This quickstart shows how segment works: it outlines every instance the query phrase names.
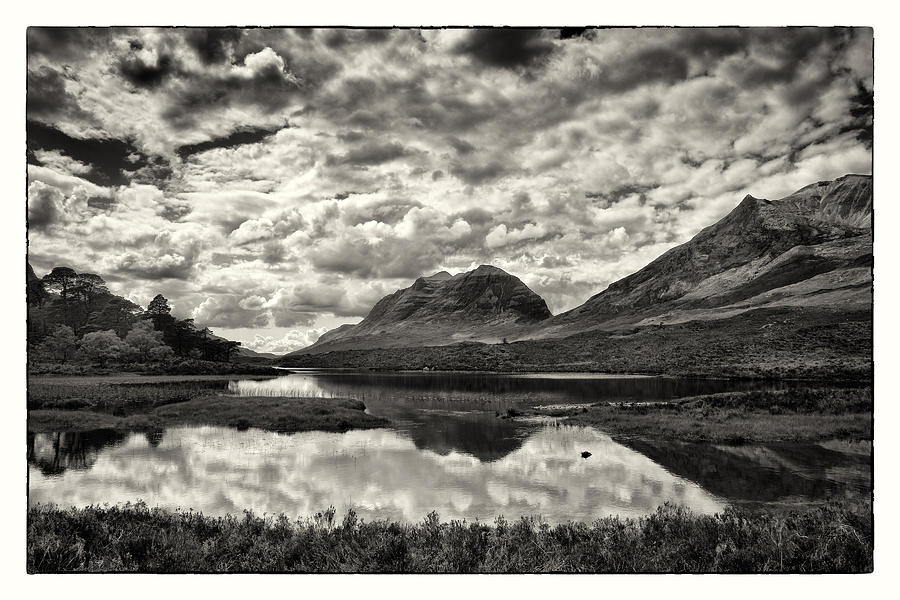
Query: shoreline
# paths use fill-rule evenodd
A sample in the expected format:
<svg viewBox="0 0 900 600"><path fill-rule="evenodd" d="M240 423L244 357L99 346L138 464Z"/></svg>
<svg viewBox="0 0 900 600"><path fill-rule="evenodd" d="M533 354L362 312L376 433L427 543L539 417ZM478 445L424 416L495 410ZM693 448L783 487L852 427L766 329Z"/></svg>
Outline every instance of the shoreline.
<svg viewBox="0 0 900 600"><path fill-rule="evenodd" d="M283 432L311 431L343 431L391 426L389 419L369 414L363 401L332 398L253 397L233 396L220 393L223 382L233 380L232 376L153 376L148 381L140 377L67 377L61 378L36 378L29 384L27 426L30 432L113 430L122 431L148 431L178 425L221 425L245 429L250 427ZM860 382L850 386L820 382L816 385L776 390L735 391L679 398L658 402L605 402L541 405L509 409L495 417L518 420L524 424L536 417L555 419L562 424L591 426L607 434L652 439L731 444L839 440L872 440L872 388Z"/></svg>

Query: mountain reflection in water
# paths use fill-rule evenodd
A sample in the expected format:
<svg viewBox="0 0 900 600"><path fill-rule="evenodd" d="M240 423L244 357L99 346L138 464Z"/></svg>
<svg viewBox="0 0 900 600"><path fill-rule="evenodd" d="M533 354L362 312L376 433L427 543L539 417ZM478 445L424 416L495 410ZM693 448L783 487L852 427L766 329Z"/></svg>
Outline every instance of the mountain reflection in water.
<svg viewBox="0 0 900 600"><path fill-rule="evenodd" d="M760 383L709 379L688 379L581 373L501 374L492 373L337 372L314 369L263 381L244 380L228 383L230 393L249 397L270 396L295 397L348 397L363 401L370 413L390 419L394 428L408 434L418 448L431 450L445 455L454 450L470 454L484 461L496 460L519 448L533 427L525 423L497 418L509 409L522 409L537 405L566 404L588 404L601 401L658 401L693 395L745 389L759 389ZM787 384L777 383L766 387L782 387Z"/></svg>

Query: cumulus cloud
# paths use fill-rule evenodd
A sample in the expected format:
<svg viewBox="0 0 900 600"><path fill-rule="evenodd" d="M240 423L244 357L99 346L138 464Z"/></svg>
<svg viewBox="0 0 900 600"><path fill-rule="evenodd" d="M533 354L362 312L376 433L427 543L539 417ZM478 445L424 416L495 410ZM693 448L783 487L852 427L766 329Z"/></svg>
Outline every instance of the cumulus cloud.
<svg viewBox="0 0 900 600"><path fill-rule="evenodd" d="M45 230L59 220L65 195L57 188L49 186L39 181L34 181L29 185L28 198L28 219L29 227L38 230Z"/></svg>
<svg viewBox="0 0 900 600"><path fill-rule="evenodd" d="M288 331L282 338L276 338L272 336L266 336L257 334L251 341L244 343L245 347L262 352L269 352L279 354L283 354L297 350L313 344L327 330L324 328L313 328L301 331L295 329Z"/></svg>
<svg viewBox="0 0 900 600"><path fill-rule="evenodd" d="M244 300L234 295L207 296L191 313L191 317L200 325L214 327L263 327L268 325L269 319L268 315L259 309L255 310L241 306Z"/></svg>
<svg viewBox="0 0 900 600"><path fill-rule="evenodd" d="M66 155L58 150L36 150L34 153L35 157L44 165L56 171L73 175L82 175L91 171L91 166Z"/></svg>
<svg viewBox="0 0 900 600"><path fill-rule="evenodd" d="M524 240L531 240L542 237L546 234L546 229L541 224L527 223L520 229L508 230L505 224L500 224L495 228L486 236L485 241L486 245L490 248L496 248L523 241Z"/></svg>

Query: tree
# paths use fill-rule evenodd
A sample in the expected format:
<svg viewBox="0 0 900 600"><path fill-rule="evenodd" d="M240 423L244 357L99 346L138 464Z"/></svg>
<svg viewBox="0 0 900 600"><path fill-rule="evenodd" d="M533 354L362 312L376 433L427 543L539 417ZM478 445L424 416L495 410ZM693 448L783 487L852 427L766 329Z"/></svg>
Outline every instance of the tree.
<svg viewBox="0 0 900 600"><path fill-rule="evenodd" d="M51 291L60 295L65 300L69 299L71 290L77 280L77 273L72 269L68 267L54 267L50 273L44 276L42 280L45 286Z"/></svg>
<svg viewBox="0 0 900 600"><path fill-rule="evenodd" d="M128 332L124 340L126 344L136 349L142 361L145 362L149 359L151 351L157 348L164 347L168 348L163 341L163 333L155 330L153 324L148 321L137 321Z"/></svg>
<svg viewBox="0 0 900 600"><path fill-rule="evenodd" d="M170 347L166 345L160 345L149 350L148 355L149 359L155 362L164 362L169 360L174 357L174 353Z"/></svg>
<svg viewBox="0 0 900 600"><path fill-rule="evenodd" d="M121 337L125 336L135 322L139 320L142 310L139 306L128 300L119 296L110 294L98 300L83 329L88 332L112 329Z"/></svg>
<svg viewBox="0 0 900 600"><path fill-rule="evenodd" d="M44 302L47 298L48 294L44 286L44 282L36 276L30 264L27 264L26 279L26 301L29 306L42 306Z"/></svg>
<svg viewBox="0 0 900 600"><path fill-rule="evenodd" d="M90 360L97 363L103 368L108 361L115 361L135 350L118 337L113 330L107 330L85 334L81 341L80 348L83 354Z"/></svg>
<svg viewBox="0 0 900 600"><path fill-rule="evenodd" d="M53 330L44 340L40 346L41 351L45 353L52 358L63 363L67 362L74 354L77 348L77 339L72 328L65 325L60 325Z"/></svg>
<svg viewBox="0 0 900 600"><path fill-rule="evenodd" d="M147 309L147 314L152 316L169 315L171 311L166 298L161 294L157 294L151 301Z"/></svg>
<svg viewBox="0 0 900 600"><path fill-rule="evenodd" d="M58 294L62 300L62 320L64 324L73 326L73 330L76 329L71 319L70 300L72 288L76 282L77 274L74 270L68 267L54 267L51 272L42 278L45 288L49 291Z"/></svg>
<svg viewBox="0 0 900 600"><path fill-rule="evenodd" d="M175 318L170 315L171 310L165 297L158 293L149 304L143 317L152 320L155 329L164 333L164 340L177 351L177 347L171 342L172 333L171 331L176 322Z"/></svg>
<svg viewBox="0 0 900 600"><path fill-rule="evenodd" d="M90 273L76 274L74 283L71 290L73 297L84 306L86 312L90 312L93 307L95 299L100 296L109 295L109 291L103 278L98 275Z"/></svg>

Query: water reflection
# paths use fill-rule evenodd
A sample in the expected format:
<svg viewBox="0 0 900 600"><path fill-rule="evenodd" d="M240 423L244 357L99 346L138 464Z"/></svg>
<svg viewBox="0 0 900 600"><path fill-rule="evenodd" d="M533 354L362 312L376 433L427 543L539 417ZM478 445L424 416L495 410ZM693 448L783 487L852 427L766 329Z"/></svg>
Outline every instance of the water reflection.
<svg viewBox="0 0 900 600"><path fill-rule="evenodd" d="M600 401L640 401L663 400L693 395L743 389L759 389L759 382L570 373L514 374L473 373L385 373L309 370L263 381L231 381L228 388L231 393L247 396L318 397L346 397L362 400L370 413L388 418L394 428L409 435L417 447L445 455L453 451L469 454L483 461L497 460L518 449L533 428L530 424L496 418L508 410L553 404L589 404Z"/></svg>
<svg viewBox="0 0 900 600"><path fill-rule="evenodd" d="M229 389L241 395L260 396L317 397L353 397L368 402L400 401L465 402L471 407L506 408L512 403L590 403L600 401L636 401L663 400L694 395L764 388L775 389L792 385L783 381L763 385L759 382L575 373L505 374L485 373L343 372L308 370L265 381L243 380L229 383Z"/></svg>
<svg viewBox="0 0 900 600"><path fill-rule="evenodd" d="M125 439L125 434L108 430L101 430L92 432L60 432L49 434L38 434L28 433L27 442L27 461L38 468L44 476L58 475L69 469L78 469L83 470L91 468L95 462L100 450L104 447L117 444Z"/></svg>
<svg viewBox="0 0 900 600"><path fill-rule="evenodd" d="M365 518L418 520L434 509L443 517L491 520L500 513L510 518L537 513L552 522L592 518L609 514L644 515L669 499L707 513L723 509L723 501L691 482L671 474L650 459L589 428L542 428L527 438L518 449L491 463L451 450L444 454L420 449L409 437L389 430L355 431L342 434L311 432L287 436L255 430L240 432L219 427L169 429L158 447L151 446L143 435L131 435L118 446L104 449L89 470L68 471L55 477L46 477L33 468L29 501L81 506L95 503L132 501L141 497L151 505L189 507L211 514L238 513L247 507L262 512L304 516L333 504L341 512L352 505ZM585 448L594 454L588 461L579 456Z"/></svg>
<svg viewBox="0 0 900 600"><path fill-rule="evenodd" d="M510 518L539 513L550 521L585 520L608 514L645 515L667 500L687 505L699 512L715 512L728 503L816 499L871 490L870 455L841 447L810 444L721 446L638 440L614 440L591 428L543 427L501 417L508 409L551 404L586 404L602 401L653 401L700 394L762 387L756 382L540 374L531 376L485 374L359 373L311 371L262 381L231 382L230 393L248 396L349 397L364 401L370 413L389 418L392 429L338 433L309 432L290 435L212 427L186 428L127 435L112 432L28 434L29 501L76 505L144 500L155 506L192 508L210 514L239 513L244 510L305 516L333 505L341 512L351 505L367 518L418 520L434 509L444 518L492 519L501 513ZM586 461L579 456L585 449L593 454Z"/></svg>
<svg viewBox="0 0 900 600"><path fill-rule="evenodd" d="M820 499L842 495L854 495L869 489L871 484L869 456L835 451L816 444L775 444L732 446L649 440L619 440L622 444L648 457L671 472L696 483L715 495L743 502L772 502L792 498Z"/></svg>

